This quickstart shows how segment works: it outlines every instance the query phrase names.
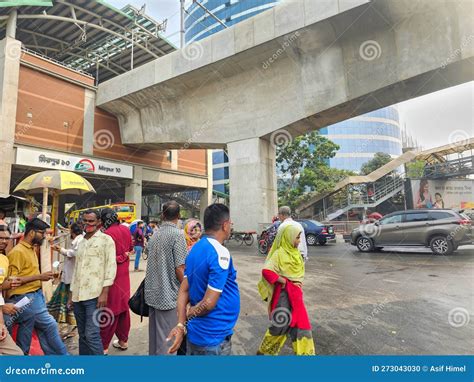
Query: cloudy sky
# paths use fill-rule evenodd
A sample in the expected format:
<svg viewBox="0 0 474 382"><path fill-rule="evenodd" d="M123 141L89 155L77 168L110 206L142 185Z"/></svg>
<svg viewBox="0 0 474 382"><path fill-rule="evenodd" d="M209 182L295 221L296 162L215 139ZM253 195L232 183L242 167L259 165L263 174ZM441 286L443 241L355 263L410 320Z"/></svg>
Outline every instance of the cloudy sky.
<svg viewBox="0 0 474 382"><path fill-rule="evenodd" d="M398 105L401 125L406 127L408 132L426 149L461 140L474 136L474 82L465 84L407 101ZM109 0L110 3L119 8L127 4L131 4L138 8L146 3L146 13L159 20L168 19L165 35L174 45L179 46L180 11L179 0ZM191 0L186 0L188 4Z"/></svg>

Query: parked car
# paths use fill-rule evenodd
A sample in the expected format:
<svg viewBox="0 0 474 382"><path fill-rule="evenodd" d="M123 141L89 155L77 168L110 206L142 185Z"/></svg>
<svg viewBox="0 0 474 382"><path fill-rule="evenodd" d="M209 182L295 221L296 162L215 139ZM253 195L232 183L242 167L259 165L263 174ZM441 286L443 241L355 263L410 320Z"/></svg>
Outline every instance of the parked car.
<svg viewBox="0 0 474 382"><path fill-rule="evenodd" d="M474 209L467 209L465 210L459 211L462 212L464 216L465 215L471 219L472 222L474 219Z"/></svg>
<svg viewBox="0 0 474 382"><path fill-rule="evenodd" d="M472 244L472 223L468 216L448 209L419 209L415 210L399 211L387 215L380 220L371 224L362 225L352 231L351 236L351 244L356 246L360 252L368 252L381 249L385 246L421 246L430 247L433 253L443 255L449 255L461 245Z"/></svg>
<svg viewBox="0 0 474 382"><path fill-rule="evenodd" d="M326 225L320 222L314 220L304 219L302 220L297 220L303 227L305 231L306 239L307 244L312 246L317 244L324 245L328 242L327 241L335 238L334 229L332 225Z"/></svg>

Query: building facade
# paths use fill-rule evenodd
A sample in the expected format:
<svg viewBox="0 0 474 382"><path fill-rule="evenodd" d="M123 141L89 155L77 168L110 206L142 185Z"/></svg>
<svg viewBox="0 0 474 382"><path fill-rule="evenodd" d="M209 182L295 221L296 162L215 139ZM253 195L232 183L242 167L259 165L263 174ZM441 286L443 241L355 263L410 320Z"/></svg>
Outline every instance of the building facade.
<svg viewBox="0 0 474 382"><path fill-rule="evenodd" d="M132 146L123 144L119 118L96 106L98 84L152 61L177 49L160 35L166 23L160 23L132 6L126 6L120 10L102 1L92 0L86 2L32 1L27 0L0 4L0 16L4 21L0 28L0 206L25 177L43 170L65 170L79 173L90 181L97 193L81 196L61 195L59 209L61 215L66 205L75 204L78 209L116 202L135 202L137 217L159 213L150 208L149 200L158 197L162 200L178 195L198 195L198 202L192 204L194 216L202 212L212 199L212 156L208 150L191 150L184 146L180 149L166 150L136 145ZM181 205L190 204L184 196ZM142 214L142 205L146 207L146 214ZM46 13L51 19L44 19Z"/></svg>
<svg viewBox="0 0 474 382"><path fill-rule="evenodd" d="M376 152L381 152L389 154L394 158L402 154L402 141L398 110L395 107L391 106L368 113L321 129L320 133L332 141L340 146L340 148L335 157L329 160L329 167L359 172L363 164L372 159Z"/></svg>
<svg viewBox="0 0 474 382"><path fill-rule="evenodd" d="M279 0L201 0L200 3L227 26L229 27L270 8L277 4ZM185 15L185 39L186 43L200 40L209 36L223 29L223 25L205 11L204 9L193 2L186 10Z"/></svg>

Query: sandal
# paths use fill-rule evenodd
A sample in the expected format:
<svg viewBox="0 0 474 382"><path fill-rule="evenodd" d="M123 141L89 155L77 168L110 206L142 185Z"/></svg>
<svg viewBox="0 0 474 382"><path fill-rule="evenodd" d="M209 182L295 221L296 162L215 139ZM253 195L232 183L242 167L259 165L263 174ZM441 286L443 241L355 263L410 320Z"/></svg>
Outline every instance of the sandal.
<svg viewBox="0 0 474 382"><path fill-rule="evenodd" d="M114 340L112 344L113 347L119 349L123 351L126 351L128 349L128 345L126 346L121 346L119 342L119 340Z"/></svg>

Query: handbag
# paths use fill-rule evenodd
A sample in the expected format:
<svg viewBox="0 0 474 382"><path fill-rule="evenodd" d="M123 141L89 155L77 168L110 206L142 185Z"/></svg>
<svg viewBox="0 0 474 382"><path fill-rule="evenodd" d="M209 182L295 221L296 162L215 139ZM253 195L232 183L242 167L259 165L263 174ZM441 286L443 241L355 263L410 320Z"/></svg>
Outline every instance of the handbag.
<svg viewBox="0 0 474 382"><path fill-rule="evenodd" d="M134 294L130 299L128 303L131 311L141 317L141 322L143 321L143 317L149 317L149 307L145 301L145 278L141 283L137 290Z"/></svg>

